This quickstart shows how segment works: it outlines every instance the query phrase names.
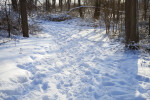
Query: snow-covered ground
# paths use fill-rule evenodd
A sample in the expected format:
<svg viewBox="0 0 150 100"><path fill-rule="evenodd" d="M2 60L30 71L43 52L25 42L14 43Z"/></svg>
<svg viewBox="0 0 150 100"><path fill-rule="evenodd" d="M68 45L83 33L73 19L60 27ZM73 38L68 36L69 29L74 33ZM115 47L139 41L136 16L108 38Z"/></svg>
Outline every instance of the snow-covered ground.
<svg viewBox="0 0 150 100"><path fill-rule="evenodd" d="M116 41L110 40L106 34L104 29L102 29L91 27L81 20L77 19L72 19L72 20L61 22L54 22L42 21L39 23L43 30L38 36L30 36L30 38L23 38L15 41L11 41L7 43L0 45L0 100L150 100L150 54L143 53L139 51L130 51L124 50L124 45Z"/></svg>

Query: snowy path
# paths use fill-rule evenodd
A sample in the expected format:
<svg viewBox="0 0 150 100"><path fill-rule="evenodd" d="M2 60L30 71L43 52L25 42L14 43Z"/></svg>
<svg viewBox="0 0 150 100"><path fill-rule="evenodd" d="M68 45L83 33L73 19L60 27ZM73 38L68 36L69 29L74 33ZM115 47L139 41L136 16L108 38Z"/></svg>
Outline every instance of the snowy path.
<svg viewBox="0 0 150 100"><path fill-rule="evenodd" d="M54 100L120 100L150 100L150 59L149 55L146 56L139 53L125 52L121 43L115 42L111 42L108 38L103 29L94 29L93 27L77 26L77 23L72 23L73 19L72 21L60 22L50 22L42 21L41 25L43 28L43 34L39 37L32 37L28 39L24 39L14 42L7 43L0 46L0 64L1 62L0 71L0 100Z"/></svg>

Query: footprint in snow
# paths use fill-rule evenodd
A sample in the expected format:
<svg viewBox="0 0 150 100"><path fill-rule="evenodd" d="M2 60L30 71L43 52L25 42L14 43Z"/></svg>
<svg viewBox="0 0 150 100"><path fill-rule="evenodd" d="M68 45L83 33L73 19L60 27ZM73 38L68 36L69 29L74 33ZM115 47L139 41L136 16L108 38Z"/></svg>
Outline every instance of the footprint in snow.
<svg viewBox="0 0 150 100"><path fill-rule="evenodd" d="M74 85L72 83L68 83L63 85L66 87L70 87Z"/></svg>
<svg viewBox="0 0 150 100"><path fill-rule="evenodd" d="M99 62L97 63L103 62L103 60L98 58L94 58L93 61L94 62Z"/></svg>
<svg viewBox="0 0 150 100"><path fill-rule="evenodd" d="M23 76L21 76L11 79L10 80L15 83L24 83L28 81L28 78Z"/></svg>
<svg viewBox="0 0 150 100"><path fill-rule="evenodd" d="M127 85L127 83L123 81L122 81L117 82L121 85Z"/></svg>
<svg viewBox="0 0 150 100"><path fill-rule="evenodd" d="M45 52L34 52L34 54L46 55L45 54Z"/></svg>
<svg viewBox="0 0 150 100"><path fill-rule="evenodd" d="M106 86L114 86L116 84L112 82L103 82L103 85Z"/></svg>
<svg viewBox="0 0 150 100"><path fill-rule="evenodd" d="M85 75L92 75L90 71L85 71Z"/></svg>
<svg viewBox="0 0 150 100"><path fill-rule="evenodd" d="M64 85L64 81L60 81L57 85L57 89L62 89L60 88Z"/></svg>
<svg viewBox="0 0 150 100"><path fill-rule="evenodd" d="M34 79L33 79L32 83L33 85L37 85L42 84L42 80L43 81L40 77L40 79L36 78Z"/></svg>
<svg viewBox="0 0 150 100"><path fill-rule="evenodd" d="M34 67L33 63L25 63L27 64L19 65L19 64L16 66L22 69L26 70L32 73L33 74L35 74L36 70L35 65Z"/></svg>
<svg viewBox="0 0 150 100"><path fill-rule="evenodd" d="M100 72L100 70L96 69L92 69L92 72L95 74L99 74Z"/></svg>
<svg viewBox="0 0 150 100"><path fill-rule="evenodd" d="M84 67L88 68L92 67L90 65L86 63L82 63L81 65L80 63L80 67Z"/></svg>
<svg viewBox="0 0 150 100"><path fill-rule="evenodd" d="M48 83L43 83L42 85L42 89L45 90L49 89L48 88Z"/></svg>
<svg viewBox="0 0 150 100"><path fill-rule="evenodd" d="M150 82L150 78L147 78L143 76L137 75L136 78L138 81L148 82L149 83Z"/></svg>
<svg viewBox="0 0 150 100"><path fill-rule="evenodd" d="M113 91L112 90L111 95L117 95L115 96L120 95L126 95L128 93L121 91Z"/></svg>
<svg viewBox="0 0 150 100"><path fill-rule="evenodd" d="M57 84L57 89L61 89L61 84L59 84L61 83Z"/></svg>
<svg viewBox="0 0 150 100"><path fill-rule="evenodd" d="M42 97L42 100L50 100L50 98L49 97L45 95L45 96Z"/></svg>
<svg viewBox="0 0 150 100"><path fill-rule="evenodd" d="M105 76L110 78L113 79L117 79L117 77L109 74L107 73L106 72Z"/></svg>
<svg viewBox="0 0 150 100"><path fill-rule="evenodd" d="M37 59L35 58L37 57L31 56L29 57L33 60Z"/></svg>

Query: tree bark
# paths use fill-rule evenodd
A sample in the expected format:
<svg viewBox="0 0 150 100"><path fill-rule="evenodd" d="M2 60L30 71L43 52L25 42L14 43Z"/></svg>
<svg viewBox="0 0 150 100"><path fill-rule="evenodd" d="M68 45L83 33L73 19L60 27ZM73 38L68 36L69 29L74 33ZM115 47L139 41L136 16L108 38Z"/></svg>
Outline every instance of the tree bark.
<svg viewBox="0 0 150 100"><path fill-rule="evenodd" d="M27 4L26 0L20 0L20 9L22 22L21 25L22 23L22 27L23 37L29 37L28 30L28 23L27 14L26 5L27 7L26 2Z"/></svg>
<svg viewBox="0 0 150 100"><path fill-rule="evenodd" d="M9 35L8 36L9 38L11 33L10 24L10 20L7 9L7 0L5 2L5 10L7 21L7 30ZM10 8L9 11L10 12ZM9 13L9 14L10 14L11 13Z"/></svg>
<svg viewBox="0 0 150 100"><path fill-rule="evenodd" d="M95 7L94 18L97 19L99 18L100 14L100 0L96 0L95 3Z"/></svg>
<svg viewBox="0 0 150 100"><path fill-rule="evenodd" d="M50 11L50 4L49 0L46 0L46 11Z"/></svg>
<svg viewBox="0 0 150 100"><path fill-rule="evenodd" d="M54 0L52 0L52 8L55 9L56 1Z"/></svg>
<svg viewBox="0 0 150 100"><path fill-rule="evenodd" d="M149 1L148 0L144 0L144 20L146 20L147 16L148 4Z"/></svg>
<svg viewBox="0 0 150 100"><path fill-rule="evenodd" d="M68 5L68 12L70 10L71 2L71 0L69 0L67 1Z"/></svg>
<svg viewBox="0 0 150 100"><path fill-rule="evenodd" d="M18 0L11 0L12 4L12 7L14 11L17 11L18 10L17 1Z"/></svg>
<svg viewBox="0 0 150 100"><path fill-rule="evenodd" d="M79 8L80 17L83 18L82 8ZM81 6L81 0L78 0L78 6Z"/></svg>
<svg viewBox="0 0 150 100"><path fill-rule="evenodd" d="M150 15L149 17L149 36L150 34Z"/></svg>
<svg viewBox="0 0 150 100"><path fill-rule="evenodd" d="M113 16L112 14L113 20L113 31L114 33L115 21L115 0L112 0L112 12Z"/></svg>
<svg viewBox="0 0 150 100"><path fill-rule="evenodd" d="M62 4L63 6L62 0L59 0L59 6L62 12Z"/></svg>
<svg viewBox="0 0 150 100"><path fill-rule="evenodd" d="M119 14L120 8L120 4L121 0L118 0L118 4L117 15L117 23L119 21L120 13Z"/></svg>
<svg viewBox="0 0 150 100"><path fill-rule="evenodd" d="M136 0L126 0L125 5L125 28L126 38L126 42L127 46L128 44L132 45L139 42L138 25L137 27L138 24L137 23L138 14L137 9L138 11L137 7L138 9L138 3L137 5L138 1Z"/></svg>

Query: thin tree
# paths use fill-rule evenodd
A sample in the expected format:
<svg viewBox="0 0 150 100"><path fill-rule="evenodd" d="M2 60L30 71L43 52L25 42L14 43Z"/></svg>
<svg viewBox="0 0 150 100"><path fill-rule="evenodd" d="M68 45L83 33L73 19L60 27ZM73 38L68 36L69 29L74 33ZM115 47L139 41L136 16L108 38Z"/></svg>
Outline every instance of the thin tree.
<svg viewBox="0 0 150 100"><path fill-rule="evenodd" d="M10 22L10 18L9 17L10 13L10 9L9 8L9 12L8 14L7 7L7 0L5 2L5 10L7 22L7 30L9 35L8 36L9 38L11 33Z"/></svg>
<svg viewBox="0 0 150 100"><path fill-rule="evenodd" d="M27 14L26 5L27 7L26 3L27 4L26 0L20 0L20 9L22 22L21 25L22 23L22 27L23 37L29 37L28 30L28 25Z"/></svg>
<svg viewBox="0 0 150 100"><path fill-rule="evenodd" d="M12 4L12 7L14 11L17 11L18 9L17 0L11 0Z"/></svg>
<svg viewBox="0 0 150 100"><path fill-rule="evenodd" d="M100 1L102 0L96 0L95 3L95 7L94 18L97 19L99 18L100 14Z"/></svg>
<svg viewBox="0 0 150 100"><path fill-rule="evenodd" d="M118 0L118 4L117 7L118 5L117 12L117 23L119 21L120 13L119 14L120 8L120 4L121 0Z"/></svg>
<svg viewBox="0 0 150 100"><path fill-rule="evenodd" d="M150 15L149 17L149 36L150 34Z"/></svg>
<svg viewBox="0 0 150 100"><path fill-rule="evenodd" d="M71 2L71 0L68 0L67 2L68 8L68 12L70 10Z"/></svg>
<svg viewBox="0 0 150 100"><path fill-rule="evenodd" d="M62 10L63 1L62 3L63 0L59 0L59 5L61 12Z"/></svg>
<svg viewBox="0 0 150 100"><path fill-rule="evenodd" d="M148 4L149 0L144 0L144 20L146 20L147 16Z"/></svg>
<svg viewBox="0 0 150 100"><path fill-rule="evenodd" d="M55 9L56 4L56 0L52 0L52 9Z"/></svg>
<svg viewBox="0 0 150 100"><path fill-rule="evenodd" d="M112 0L112 11L113 23L113 31L114 33L115 23L115 0Z"/></svg>
<svg viewBox="0 0 150 100"><path fill-rule="evenodd" d="M50 11L50 5L51 5L49 0L46 0L46 11Z"/></svg>
<svg viewBox="0 0 150 100"><path fill-rule="evenodd" d="M80 17L83 18L82 8L83 7L79 8ZM81 0L78 0L78 6L81 6Z"/></svg>

